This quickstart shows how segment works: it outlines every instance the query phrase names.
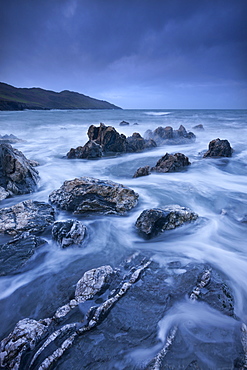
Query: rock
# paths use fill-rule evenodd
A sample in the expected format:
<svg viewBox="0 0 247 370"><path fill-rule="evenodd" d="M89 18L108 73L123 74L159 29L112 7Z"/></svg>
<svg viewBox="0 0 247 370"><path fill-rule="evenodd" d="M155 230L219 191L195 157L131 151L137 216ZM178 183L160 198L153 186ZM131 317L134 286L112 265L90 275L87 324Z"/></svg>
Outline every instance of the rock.
<svg viewBox="0 0 247 370"><path fill-rule="evenodd" d="M204 131L204 128L202 124L199 124L193 127L192 128L199 131Z"/></svg>
<svg viewBox="0 0 247 370"><path fill-rule="evenodd" d="M30 200L26 200L15 205L11 207L3 208L0 209L0 233L12 235L16 235L21 233L25 231L29 231L35 234L41 233L49 226L54 222L54 209L48 204L43 202L39 202Z"/></svg>
<svg viewBox="0 0 247 370"><path fill-rule="evenodd" d="M94 159L102 157L102 150L101 145L97 144L95 141L91 140L89 140L83 147L81 146L77 147L76 149L72 148L70 150L67 154L67 158L72 159L76 158L81 159Z"/></svg>
<svg viewBox="0 0 247 370"><path fill-rule="evenodd" d="M147 149L153 148L157 146L155 142L151 139L147 140L142 137L139 133L133 133L132 136L126 138L126 152L130 153L133 152L139 152L144 150Z"/></svg>
<svg viewBox="0 0 247 370"><path fill-rule="evenodd" d="M23 140L16 137L16 136L12 134L8 135L6 134L4 135L0 135L0 143L14 144L19 142L23 142Z"/></svg>
<svg viewBox="0 0 247 370"><path fill-rule="evenodd" d="M86 228L80 221L76 220L67 220L65 221L58 221L54 223L52 230L52 235L53 237L63 249L73 245L80 245L83 241L85 237L86 232Z"/></svg>
<svg viewBox="0 0 247 370"><path fill-rule="evenodd" d="M40 238L30 234L27 232L16 237L7 243L0 245L0 276L12 274L17 273L20 268L24 266L29 259L35 252L37 248L46 243L46 241Z"/></svg>
<svg viewBox="0 0 247 370"><path fill-rule="evenodd" d="M135 225L140 232L146 236L150 237L155 235L166 230L173 229L180 226L186 222L189 222L198 218L198 215L186 207L182 207L178 205L170 205L161 209L157 208L144 210L138 218Z"/></svg>
<svg viewBox="0 0 247 370"><path fill-rule="evenodd" d="M4 188L0 186L0 201L7 198L9 195L9 194Z"/></svg>
<svg viewBox="0 0 247 370"><path fill-rule="evenodd" d="M190 165L189 159L184 154L180 153L175 153L174 155L166 153L163 157L159 159L155 166L151 168L151 171L160 172L174 172L179 171Z"/></svg>
<svg viewBox="0 0 247 370"><path fill-rule="evenodd" d="M137 204L138 194L132 190L122 185L106 180L101 180L89 177L83 177L79 178L76 178L72 180L66 181L64 183L59 189L52 192L49 197L49 201L56 206L61 209L73 212L75 214L93 213L110 214L123 214L131 209Z"/></svg>
<svg viewBox="0 0 247 370"><path fill-rule="evenodd" d="M144 166L146 167L142 167L138 168L133 176L133 178L135 178L149 175L151 173L150 170L150 166Z"/></svg>
<svg viewBox="0 0 247 370"><path fill-rule="evenodd" d="M231 157L233 152L233 149L232 149L228 140L222 140L218 138L214 140L213 140L209 143L209 147L208 151L204 154L203 158L210 157Z"/></svg>
<svg viewBox="0 0 247 370"><path fill-rule="evenodd" d="M90 126L88 130L88 134L89 140L94 140L97 144L101 145L103 152L126 152L126 136L117 132L114 127L110 126L105 126L102 122L99 127L97 127L93 125Z"/></svg>
<svg viewBox="0 0 247 370"><path fill-rule="evenodd" d="M38 162L34 160L29 160L31 159L28 160L29 164L33 167L36 167L40 165L39 162Z"/></svg>
<svg viewBox="0 0 247 370"><path fill-rule="evenodd" d="M196 136L191 132L187 132L184 126L180 125L179 129L177 130L173 130L173 128L169 126L165 127L159 127L157 128L153 131L150 130L146 131L145 136L149 139L153 139L156 143L158 145L162 145L169 144L167 145L180 144L185 144L195 140Z"/></svg>
<svg viewBox="0 0 247 370"><path fill-rule="evenodd" d="M35 191L39 178L38 171L32 167L26 157L19 151L13 148L8 144L0 144L0 186L4 188L11 195L16 195L29 193Z"/></svg>
<svg viewBox="0 0 247 370"><path fill-rule="evenodd" d="M19 321L16 325L13 331L5 338L1 341L0 354L0 363L1 367L8 369L19 369L22 353L28 349L33 349L38 341L47 330L47 327L50 323L50 319L46 319L37 321L29 318L26 318Z"/></svg>
<svg viewBox="0 0 247 370"><path fill-rule="evenodd" d="M128 126L129 124L129 122L123 121L121 122L120 122L119 126Z"/></svg>

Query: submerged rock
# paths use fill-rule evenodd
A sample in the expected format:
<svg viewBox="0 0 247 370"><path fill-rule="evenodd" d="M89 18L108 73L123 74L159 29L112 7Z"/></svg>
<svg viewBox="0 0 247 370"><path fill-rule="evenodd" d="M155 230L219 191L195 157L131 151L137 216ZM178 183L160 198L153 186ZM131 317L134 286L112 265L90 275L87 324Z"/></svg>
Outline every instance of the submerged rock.
<svg viewBox="0 0 247 370"><path fill-rule="evenodd" d="M63 249L73 245L81 245L85 237L86 232L86 228L80 221L76 220L68 220L64 221L56 221L53 226L52 231L52 235L53 237Z"/></svg>
<svg viewBox="0 0 247 370"><path fill-rule="evenodd" d="M47 203L29 200L27 200L17 204L13 206L0 209L0 233L12 235L16 235L21 233L25 231L29 231L35 234L41 233L49 226L54 222L54 209Z"/></svg>
<svg viewBox="0 0 247 370"><path fill-rule="evenodd" d="M174 228L178 227L187 222L189 222L197 219L198 215L186 207L182 207L178 205L170 205L160 209L161 208L148 209L144 210L138 218L135 225L140 232L146 236L150 237L155 235L166 230L174 229Z"/></svg>
<svg viewBox="0 0 247 370"><path fill-rule="evenodd" d="M193 127L192 128L199 131L204 131L204 128L202 124L197 124L199 125L196 125Z"/></svg>
<svg viewBox="0 0 247 370"><path fill-rule="evenodd" d="M70 150L67 154L67 158L72 159L76 158L81 159L94 159L102 157L102 150L101 146L94 141L93 140L89 140L83 147L81 146L77 147L76 149L72 148Z"/></svg>
<svg viewBox="0 0 247 370"><path fill-rule="evenodd" d="M190 165L189 159L184 154L180 153L175 153L174 155L166 153L163 157L159 159L155 166L151 168L151 171L160 172L174 172L179 171Z"/></svg>
<svg viewBox="0 0 247 370"><path fill-rule="evenodd" d="M129 122L123 120L123 122L122 120L119 124L119 126L128 126L129 124Z"/></svg>
<svg viewBox="0 0 247 370"><path fill-rule="evenodd" d="M114 214L123 214L131 209L137 204L138 194L132 190L122 185L106 180L101 180L89 177L83 177L79 178L76 178L72 180L66 181L63 184L59 189L52 192L49 197L49 201L56 206L61 209L73 212L75 214L93 213Z"/></svg>
<svg viewBox="0 0 247 370"><path fill-rule="evenodd" d="M153 131L150 130L146 131L145 136L149 139L153 139L156 143L158 145L163 145L167 144L171 145L176 144L184 144L188 143L192 141L195 141L196 137L193 132L187 132L183 125L180 125L179 129L177 130L173 130L173 128L169 126L163 127L160 126Z"/></svg>
<svg viewBox="0 0 247 370"><path fill-rule="evenodd" d="M218 138L214 140L213 140L209 143L209 147L208 151L204 154L203 158L210 157L231 157L233 152L233 149L232 149L228 140L222 140Z"/></svg>
<svg viewBox="0 0 247 370"><path fill-rule="evenodd" d="M17 273L20 268L24 266L29 259L35 252L37 248L46 243L46 241L40 238L35 236L28 233L24 233L19 236L17 236L13 239L7 243L0 245L0 276Z"/></svg>
<svg viewBox="0 0 247 370"><path fill-rule="evenodd" d="M10 195L16 195L28 193L32 192L36 189L39 178L39 175L37 170L31 166L29 161L24 155L24 154L16 149L12 148L12 146L8 144L0 144L0 186L4 188Z"/></svg>
<svg viewBox="0 0 247 370"><path fill-rule="evenodd" d="M150 168L150 166L146 166L138 168L133 176L133 178L135 178L149 175L151 173Z"/></svg>

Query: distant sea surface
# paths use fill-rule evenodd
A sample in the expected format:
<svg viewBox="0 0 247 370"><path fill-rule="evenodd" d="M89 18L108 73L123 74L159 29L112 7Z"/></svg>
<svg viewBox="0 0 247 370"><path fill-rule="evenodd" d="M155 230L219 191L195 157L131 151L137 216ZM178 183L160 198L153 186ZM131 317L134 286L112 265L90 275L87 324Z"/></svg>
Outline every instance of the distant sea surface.
<svg viewBox="0 0 247 370"><path fill-rule="evenodd" d="M20 274L0 278L0 310L1 314L0 339L6 336L20 319L27 317L38 319L51 316L59 303L67 303L77 281L86 270L106 264L116 267L127 257L138 251L158 263L162 268L173 262L180 262L182 267L189 262L209 264L223 276L234 297L234 312L239 321L247 324L247 110L163 110L89 110L0 112L0 135L13 134L24 141L12 145L23 152L27 158L40 162L38 169L41 178L37 192L7 199L1 202L1 207L6 207L28 199L48 202L49 193L60 187L64 181L84 176L106 179L128 186L139 194L139 204L125 216L95 216L81 219L89 230L87 242L84 248L60 249L49 235L44 235L49 245L40 250L40 257L33 260L30 269ZM88 141L87 130L92 123L97 126L101 123L114 126L117 131L128 136L137 131L143 136L148 129L153 130L159 126L170 126L177 130L181 124L196 135L196 142L184 145L168 145L140 153L124 154L93 160L69 160L65 158L70 148L84 145ZM234 326L227 316L204 305L203 310L199 309L192 314L184 303L185 297L181 297L181 312L184 322L193 323L199 330L192 330L186 337L192 344L187 353L194 353L203 369L232 369L232 359L228 357L234 347ZM86 339L81 338L56 365L56 369L143 369L147 353L155 352L154 347L144 348L141 342L134 345L128 341L128 333L119 333L119 338L126 334L126 341L118 348L118 338L113 349L103 345L108 334L99 328ZM144 209L166 206L170 204L177 204L188 207L199 215L200 221L176 229L149 240L143 240L137 233L134 226L136 219ZM191 164L186 171L174 173L156 174L138 178L132 178L137 168L147 165L153 166L166 153L182 153L189 157ZM217 138L227 139L234 150L232 158L202 158L210 141ZM103 363L87 362L87 355L80 346L83 340L91 341L105 354ZM150 333L158 339L169 316L157 319L153 327L149 323ZM227 351L222 355L207 344L225 344ZM147 313L152 311L152 302L145 302ZM59 212L58 219L67 219L68 215ZM204 130L198 131L192 127L203 124ZM129 122L129 126L118 126L122 120ZM180 360L183 365L186 358L185 352ZM173 273L182 274L183 270L179 269ZM121 309L121 301L114 309ZM204 336L211 329L210 336ZM224 326L225 337L221 334ZM2 238L1 244L6 240Z"/></svg>

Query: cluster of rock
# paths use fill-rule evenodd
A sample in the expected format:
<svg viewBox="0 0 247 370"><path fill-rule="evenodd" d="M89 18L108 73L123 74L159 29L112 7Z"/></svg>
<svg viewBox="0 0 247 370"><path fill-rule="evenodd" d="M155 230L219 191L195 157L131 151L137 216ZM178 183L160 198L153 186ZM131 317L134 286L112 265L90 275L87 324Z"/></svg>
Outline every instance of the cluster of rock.
<svg viewBox="0 0 247 370"><path fill-rule="evenodd" d="M24 141L23 140L19 138L12 134L6 134L4 135L0 135L0 143L14 144L20 142Z"/></svg>
<svg viewBox="0 0 247 370"><path fill-rule="evenodd" d="M174 130L171 126L161 127L161 126L157 128L153 131L151 130L147 130L145 134L146 138L154 140L158 146L168 144L168 145L181 144L187 144L187 143L195 141L196 137L193 132L187 132L187 131L183 125L180 125L179 129L178 130Z"/></svg>
<svg viewBox="0 0 247 370"><path fill-rule="evenodd" d="M75 149L71 148L67 154L67 158L71 159L76 158L82 158L93 159L100 158L103 154L108 153L128 153L139 152L151 148L156 147L156 143L152 140L147 140L142 137L139 133L134 133L132 136L128 137L122 134L119 134L115 128L111 126L105 126L102 122L99 127L92 125L89 128L87 133L89 140L84 146L80 146Z"/></svg>
<svg viewBox="0 0 247 370"><path fill-rule="evenodd" d="M0 144L0 199L4 199L9 196L24 194L32 192L36 189L39 180L39 176L38 172L34 167L32 162L25 157L23 153L14 148L9 144Z"/></svg>

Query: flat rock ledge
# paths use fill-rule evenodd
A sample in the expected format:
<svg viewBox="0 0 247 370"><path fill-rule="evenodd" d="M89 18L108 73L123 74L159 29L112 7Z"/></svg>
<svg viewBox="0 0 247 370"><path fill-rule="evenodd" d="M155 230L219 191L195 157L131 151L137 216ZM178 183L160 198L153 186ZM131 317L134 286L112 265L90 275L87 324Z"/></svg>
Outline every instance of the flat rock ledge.
<svg viewBox="0 0 247 370"><path fill-rule="evenodd" d="M41 233L49 226L54 222L54 210L52 206L47 203L29 200L27 200L17 204L13 206L0 209L0 233L5 234L13 235L14 236L23 232L29 231L34 234L38 234Z"/></svg>
<svg viewBox="0 0 247 370"><path fill-rule="evenodd" d="M63 184L59 189L52 192L49 197L50 203L63 210L69 211L75 214L88 214L92 213L109 214L123 214L133 208L137 203L139 195L129 188L115 182L88 177L81 177L66 181Z"/></svg>
<svg viewBox="0 0 247 370"><path fill-rule="evenodd" d="M151 237L156 235L166 230L170 230L180 226L185 223L190 222L197 219L198 215L190 210L189 208L178 206L180 205L170 205L161 209L159 208L147 209L142 212L138 218L135 225L141 234L146 237Z"/></svg>

